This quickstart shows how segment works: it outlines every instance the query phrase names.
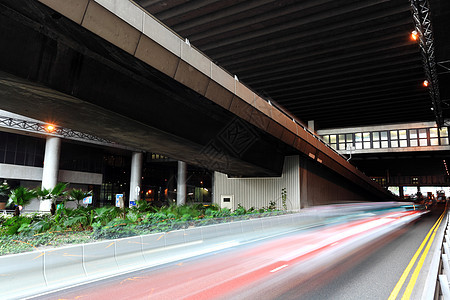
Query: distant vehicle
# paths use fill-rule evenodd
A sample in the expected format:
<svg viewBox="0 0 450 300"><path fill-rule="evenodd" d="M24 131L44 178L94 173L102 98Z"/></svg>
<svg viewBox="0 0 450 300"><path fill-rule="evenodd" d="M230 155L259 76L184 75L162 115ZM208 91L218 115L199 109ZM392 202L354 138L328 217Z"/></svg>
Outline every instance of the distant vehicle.
<svg viewBox="0 0 450 300"><path fill-rule="evenodd" d="M427 196L425 200L424 206L428 209L435 205L436 204L436 200L434 194L431 192L427 192Z"/></svg>
<svg viewBox="0 0 450 300"><path fill-rule="evenodd" d="M437 195L436 199L438 203L444 203L446 202L446 198L445 191L443 190L439 190L435 193L437 193Z"/></svg>

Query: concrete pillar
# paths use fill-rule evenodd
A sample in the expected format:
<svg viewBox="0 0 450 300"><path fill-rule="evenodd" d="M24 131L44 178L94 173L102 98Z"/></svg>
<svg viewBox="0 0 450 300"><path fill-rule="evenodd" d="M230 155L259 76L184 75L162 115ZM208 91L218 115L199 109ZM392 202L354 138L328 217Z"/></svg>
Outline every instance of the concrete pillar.
<svg viewBox="0 0 450 300"><path fill-rule="evenodd" d="M404 197L403 186L399 186L399 196L402 200Z"/></svg>
<svg viewBox="0 0 450 300"><path fill-rule="evenodd" d="M186 163L181 161L178 161L178 170L177 191L177 205L184 205L186 202L186 172L187 166L186 168Z"/></svg>
<svg viewBox="0 0 450 300"><path fill-rule="evenodd" d="M307 208L311 205L309 203L310 199L308 197L308 177L307 162L305 158L300 158L299 164L300 190L300 209Z"/></svg>
<svg viewBox="0 0 450 300"><path fill-rule="evenodd" d="M61 139L57 137L47 137L45 149L42 182L42 188L51 189L55 187L57 183L58 179L59 166L61 143ZM40 203L39 211L50 211L51 205L51 200L43 200Z"/></svg>
<svg viewBox="0 0 450 300"><path fill-rule="evenodd" d="M139 195L141 186L143 157L143 153L139 152L133 152L132 154L131 167L130 186L129 195L129 207L131 207L131 201L138 201L139 199Z"/></svg>

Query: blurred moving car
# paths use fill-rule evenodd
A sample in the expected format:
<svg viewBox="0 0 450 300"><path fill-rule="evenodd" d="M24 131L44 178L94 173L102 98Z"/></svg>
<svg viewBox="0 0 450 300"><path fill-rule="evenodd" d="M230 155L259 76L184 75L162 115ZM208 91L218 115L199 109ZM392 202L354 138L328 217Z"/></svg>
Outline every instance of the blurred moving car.
<svg viewBox="0 0 450 300"><path fill-rule="evenodd" d="M437 190L437 198L436 196L437 203L444 203L446 202L446 198L445 191L443 190Z"/></svg>

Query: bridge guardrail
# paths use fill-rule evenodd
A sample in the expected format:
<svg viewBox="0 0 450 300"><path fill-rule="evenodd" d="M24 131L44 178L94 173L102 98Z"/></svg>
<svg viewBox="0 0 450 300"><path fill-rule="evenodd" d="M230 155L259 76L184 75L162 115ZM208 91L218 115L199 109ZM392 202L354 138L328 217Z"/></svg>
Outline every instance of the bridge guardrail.
<svg viewBox="0 0 450 300"><path fill-rule="evenodd" d="M195 227L167 232L97 242L36 251L19 254L0 256L0 299L21 299L66 287L93 281L123 273L134 271L200 255L260 239L293 231L342 221L342 217L350 214L365 215L368 211L382 211L395 208L403 204L386 202L382 203L363 204L363 206L343 205L307 209L297 213L224 223Z"/></svg>
<svg viewBox="0 0 450 300"><path fill-rule="evenodd" d="M449 283L450 273L449 261L450 255L450 238L449 231L450 227L449 220L449 211L447 210L444 222L439 229L436 241L437 241L432 258L421 299L424 300L428 300L439 299L450 300L450 281Z"/></svg>
<svg viewBox="0 0 450 300"><path fill-rule="evenodd" d="M0 257L0 299L21 299L70 285L79 284L111 276L119 272L128 272L187 258L233 246L225 241L231 236L237 241L245 241L251 238L263 237L284 228L292 230L292 225L299 226L320 222L320 217L299 213L218 224L173 231L91 243L3 256Z"/></svg>

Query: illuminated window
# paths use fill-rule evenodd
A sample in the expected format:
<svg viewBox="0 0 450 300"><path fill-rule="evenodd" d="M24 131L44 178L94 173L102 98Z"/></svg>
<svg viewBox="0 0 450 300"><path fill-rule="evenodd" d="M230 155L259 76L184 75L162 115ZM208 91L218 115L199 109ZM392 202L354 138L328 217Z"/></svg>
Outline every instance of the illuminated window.
<svg viewBox="0 0 450 300"><path fill-rule="evenodd" d="M428 146L427 131L427 129L420 129L418 130L419 136L419 146Z"/></svg>
<svg viewBox="0 0 450 300"><path fill-rule="evenodd" d="M419 138L427 138L427 130L425 129L419 129Z"/></svg>
<svg viewBox="0 0 450 300"><path fill-rule="evenodd" d="M380 133L378 132L374 132L372 133L373 139L373 141L379 141L380 135Z"/></svg>
<svg viewBox="0 0 450 300"><path fill-rule="evenodd" d="M329 137L330 141L330 145L333 149L337 150L337 136L335 135L330 135Z"/></svg>
<svg viewBox="0 0 450 300"><path fill-rule="evenodd" d="M399 136L399 146L401 147L405 147L409 146L407 144L407 131L405 130L399 130L398 133L399 133L398 138Z"/></svg>
<svg viewBox="0 0 450 300"><path fill-rule="evenodd" d="M442 127L439 131L440 140L440 144L443 145L449 145L448 132L448 131L447 127Z"/></svg>
<svg viewBox="0 0 450 300"><path fill-rule="evenodd" d="M397 130L394 130L390 131L391 147L394 148L399 147L398 138L398 132Z"/></svg>
<svg viewBox="0 0 450 300"><path fill-rule="evenodd" d="M345 134L340 134L338 137L339 146L339 150L344 150L346 149L345 140Z"/></svg>
<svg viewBox="0 0 450 300"><path fill-rule="evenodd" d="M394 140L398 139L398 132L395 130L391 131L390 132L391 140L394 139Z"/></svg>
<svg viewBox="0 0 450 300"><path fill-rule="evenodd" d="M373 144L373 148L380 148L380 133L378 132L373 132L372 135Z"/></svg>
<svg viewBox="0 0 450 300"><path fill-rule="evenodd" d="M364 149L370 149L371 147L371 136L370 132L365 132L363 133L362 133Z"/></svg>
<svg viewBox="0 0 450 300"><path fill-rule="evenodd" d="M363 135L363 139L365 142L370 141L370 133L368 132L364 132Z"/></svg>
<svg viewBox="0 0 450 300"><path fill-rule="evenodd" d="M388 142L388 132L386 131L382 131L381 133L380 131L381 147L382 148L387 148L389 147Z"/></svg>
<svg viewBox="0 0 450 300"><path fill-rule="evenodd" d="M433 138L438 137L438 129L436 128L431 128L429 129L430 133L430 138Z"/></svg>
<svg viewBox="0 0 450 300"><path fill-rule="evenodd" d="M418 138L417 129L411 129L409 130L410 146L413 147L417 147L418 145Z"/></svg>
<svg viewBox="0 0 450 300"><path fill-rule="evenodd" d="M430 137L430 145L433 146L437 146L439 145L438 130L438 129L434 127L429 129Z"/></svg>
<svg viewBox="0 0 450 300"><path fill-rule="evenodd" d="M355 148L359 150L364 148L362 143L363 137L362 133L355 133Z"/></svg>

